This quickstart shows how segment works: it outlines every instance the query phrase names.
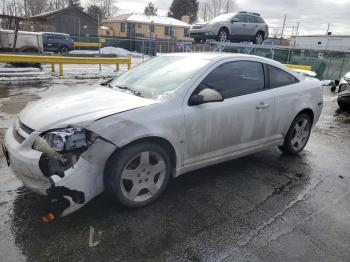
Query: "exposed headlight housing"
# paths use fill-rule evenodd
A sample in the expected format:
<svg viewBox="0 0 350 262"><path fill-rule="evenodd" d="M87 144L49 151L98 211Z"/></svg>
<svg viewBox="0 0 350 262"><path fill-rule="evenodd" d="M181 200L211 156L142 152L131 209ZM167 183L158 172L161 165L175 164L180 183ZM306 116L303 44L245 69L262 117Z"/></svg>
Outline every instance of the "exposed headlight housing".
<svg viewBox="0 0 350 262"><path fill-rule="evenodd" d="M34 149L43 153L39 161L39 166L44 175L47 176L57 175L63 177L65 171L74 165L78 160L81 154L87 150L95 141L98 136L90 131L77 127L70 127L61 129L51 130L38 137L34 143L33 148Z"/></svg>
<svg viewBox="0 0 350 262"><path fill-rule="evenodd" d="M53 131L46 132L43 137L52 148L59 152L67 152L86 147L88 147L87 133L85 129L80 128L72 127L71 128L67 128Z"/></svg>

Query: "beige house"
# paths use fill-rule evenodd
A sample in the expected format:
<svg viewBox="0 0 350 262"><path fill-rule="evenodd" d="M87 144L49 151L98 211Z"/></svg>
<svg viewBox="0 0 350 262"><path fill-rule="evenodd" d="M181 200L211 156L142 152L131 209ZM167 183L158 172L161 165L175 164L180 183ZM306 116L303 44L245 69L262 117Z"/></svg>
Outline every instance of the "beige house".
<svg viewBox="0 0 350 262"><path fill-rule="evenodd" d="M161 16L147 16L143 14L125 14L110 18L101 22L102 26L100 30L101 35L109 36L133 38L148 38L152 37L153 39L162 40L186 40L191 41L192 39L189 35L190 24L186 23L186 17L183 17L183 21L178 20L174 18Z"/></svg>

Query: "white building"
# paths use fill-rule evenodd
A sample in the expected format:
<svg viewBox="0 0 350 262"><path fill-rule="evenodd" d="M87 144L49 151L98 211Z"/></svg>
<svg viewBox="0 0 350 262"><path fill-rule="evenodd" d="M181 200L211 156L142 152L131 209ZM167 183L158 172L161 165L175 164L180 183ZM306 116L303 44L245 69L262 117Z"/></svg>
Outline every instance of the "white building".
<svg viewBox="0 0 350 262"><path fill-rule="evenodd" d="M350 52L350 35L307 35L303 36L293 36L290 42L290 46L297 48L304 49L312 49L321 50L346 52Z"/></svg>

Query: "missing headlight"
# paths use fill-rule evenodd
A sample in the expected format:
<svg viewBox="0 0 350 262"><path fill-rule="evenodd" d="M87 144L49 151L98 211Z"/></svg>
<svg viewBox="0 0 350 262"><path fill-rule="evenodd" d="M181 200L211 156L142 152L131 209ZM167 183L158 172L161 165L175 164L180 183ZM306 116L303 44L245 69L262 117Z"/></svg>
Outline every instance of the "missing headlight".
<svg viewBox="0 0 350 262"><path fill-rule="evenodd" d="M95 134L82 128L72 127L68 128L48 131L38 138L33 147L36 150L43 152L39 162L39 167L46 177L47 176L57 175L63 177L65 171L73 166L79 159L80 155L88 149L91 144L93 144L97 137Z"/></svg>
<svg viewBox="0 0 350 262"><path fill-rule="evenodd" d="M48 143L52 148L59 152L76 150L88 146L87 138L85 129L80 128L68 128L59 130L53 131L51 131L45 134L43 137Z"/></svg>

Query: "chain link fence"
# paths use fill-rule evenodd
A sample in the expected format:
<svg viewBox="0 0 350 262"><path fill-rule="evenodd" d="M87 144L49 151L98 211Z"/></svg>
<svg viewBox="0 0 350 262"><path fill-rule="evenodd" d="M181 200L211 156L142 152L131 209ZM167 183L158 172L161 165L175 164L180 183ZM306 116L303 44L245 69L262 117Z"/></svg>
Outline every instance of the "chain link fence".
<svg viewBox="0 0 350 262"><path fill-rule="evenodd" d="M324 51L308 49L298 49L291 47L268 46L260 45L255 45L248 43L220 43L216 42L196 44L190 42L171 40L132 39L129 39L104 36L99 39L103 46L109 46L123 48L130 51L153 56L159 53L188 52L223 52L242 53L266 57L284 63L303 65L308 65L312 66L312 70L316 72L320 80L331 80L338 79L346 73L350 71L350 53L330 51ZM74 41L87 42L100 42L98 37L85 37L73 36Z"/></svg>

